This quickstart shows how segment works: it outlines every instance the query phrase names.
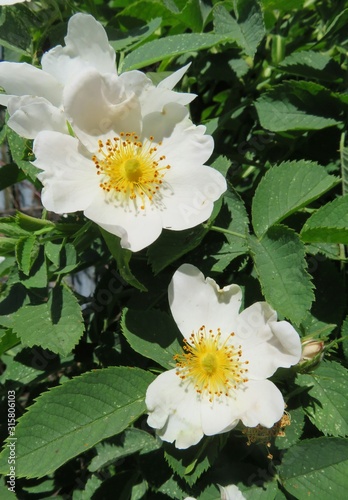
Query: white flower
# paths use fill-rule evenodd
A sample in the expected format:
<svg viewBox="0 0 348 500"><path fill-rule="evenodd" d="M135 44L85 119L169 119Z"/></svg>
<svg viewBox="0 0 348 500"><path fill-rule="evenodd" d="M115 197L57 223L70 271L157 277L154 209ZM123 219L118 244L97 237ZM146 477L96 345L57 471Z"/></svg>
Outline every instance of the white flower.
<svg viewBox="0 0 348 500"><path fill-rule="evenodd" d="M149 413L148 424L155 429L163 441L174 442L177 448L185 448L197 444L205 434L209 436L229 431L241 420L246 427L254 427L259 424L269 428L283 416L284 402L281 392L268 378L280 367L289 367L299 361L301 353L300 337L287 321L277 321L277 314L266 302L258 302L239 313L242 297L241 289L236 285L230 285L220 289L212 278L204 278L202 273L192 265L184 264L175 273L169 287L169 303L174 318L184 338L184 351L175 357L177 368L163 373L157 377L147 390L146 403Z"/></svg>
<svg viewBox="0 0 348 500"><path fill-rule="evenodd" d="M42 70L26 63L0 62L0 86L4 88L7 94L0 94L0 104L7 106L10 117L7 124L20 135L33 140L40 130L52 130L68 134L67 118L64 112L63 95L69 85L77 79L83 79L86 71L92 68L102 75L116 75L115 52L109 44L106 32L100 23L95 20L91 15L79 13L71 17L68 24L68 32L65 38L65 47L58 45L43 55L41 62ZM187 93L177 93L171 90L185 73L189 64L164 80L156 88L144 74L138 71L131 71L119 77L129 85L128 94L133 90L142 93L144 106L143 113L147 114L149 108L153 111L162 110L164 105L169 102L175 102L187 105L196 95Z"/></svg>
<svg viewBox="0 0 348 500"><path fill-rule="evenodd" d="M39 177L43 184L42 203L48 210L58 213L67 213L83 210L86 216L111 233L121 237L121 245L134 251L138 251L152 243L160 235L162 228L181 230L195 226L209 218L213 208L213 203L226 190L226 181L219 172L203 164L211 155L213 148L213 138L204 134L206 127L193 125L187 117L187 110L182 104L172 103L159 106L162 111L147 110L147 114L143 116L147 104L141 83L144 79L141 73L129 76L101 75L95 71L90 70L85 78L77 81L65 90L64 107L77 138L53 131L41 131L34 142L35 164L42 172Z"/></svg>

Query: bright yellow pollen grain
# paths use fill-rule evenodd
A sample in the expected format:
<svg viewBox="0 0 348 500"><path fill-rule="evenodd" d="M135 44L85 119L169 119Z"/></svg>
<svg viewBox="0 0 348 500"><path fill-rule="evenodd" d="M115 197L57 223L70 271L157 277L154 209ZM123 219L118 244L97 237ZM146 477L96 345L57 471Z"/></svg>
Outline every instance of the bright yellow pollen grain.
<svg viewBox="0 0 348 500"><path fill-rule="evenodd" d="M155 145L153 135L141 142L136 134L132 132L121 132L119 137L115 137L104 142L100 140L98 142L98 153L91 158L96 165L97 173L100 177L100 186L103 191L115 195L121 202L133 200L140 203L140 209L145 209L146 202L152 202L162 183L166 170L170 169L170 165L165 164L166 157L163 155L159 156L158 149L161 145L161 142Z"/></svg>
<svg viewBox="0 0 348 500"><path fill-rule="evenodd" d="M192 333L188 341L184 338L183 352L174 356L177 367L177 375L184 381L189 381L193 383L198 394L207 395L212 402L215 397L219 397L223 395L229 396L231 392L241 384L247 382L246 373L249 371L243 366L248 364L248 361L241 361L242 352L240 346L236 347L231 344L231 338L235 335L232 332L224 342L221 341L221 332L219 328L215 335L212 330L207 331L204 325L195 333Z"/></svg>

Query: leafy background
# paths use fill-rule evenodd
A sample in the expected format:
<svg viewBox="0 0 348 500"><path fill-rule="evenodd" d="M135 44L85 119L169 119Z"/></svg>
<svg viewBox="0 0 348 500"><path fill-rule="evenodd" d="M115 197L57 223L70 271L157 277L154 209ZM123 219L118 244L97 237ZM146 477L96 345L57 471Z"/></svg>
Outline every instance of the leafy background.
<svg viewBox="0 0 348 500"><path fill-rule="evenodd" d="M5 113L1 134L3 164L0 169L0 187L3 191L4 208L0 222L0 254L7 258L0 264L1 288L0 320L1 386L1 422L7 421L7 390L16 390L17 498L127 499L164 498L180 499L192 495L202 500L220 499L217 484L237 484L247 499L344 498L348 487L348 379L347 375L348 335L346 272L348 234L347 47L348 1L317 0L214 0L60 1L49 0L0 8L0 40L5 60L39 64L42 53L63 40L68 19L74 12L89 12L104 24L116 53L119 72L141 68L156 83L185 63L192 62L180 89L198 94L189 109L194 123L204 123L216 142L211 164L227 177L229 188L205 225L178 233L165 231L149 248L133 255L120 248L118 240L77 214L61 220L43 212L39 199L40 184L33 166L30 141L23 140L7 127ZM182 262L190 262L223 285L236 282L245 289L245 306L264 298L295 327L304 340L312 339L325 342L324 360L319 355L290 370L279 370L273 378L284 394L291 420L285 437L277 436L268 449L264 443L248 443L241 429L208 439L183 452L160 442L146 424L144 398L147 386L161 370L170 368L181 341L168 309L167 286L174 272ZM91 291L83 294L79 282L85 275L93 277ZM24 206L18 193L25 188L33 195L31 207ZM8 474L6 441L0 460L0 473ZM11 498L4 478L0 484L0 498ZM6 426L2 427L1 439L7 438Z"/></svg>

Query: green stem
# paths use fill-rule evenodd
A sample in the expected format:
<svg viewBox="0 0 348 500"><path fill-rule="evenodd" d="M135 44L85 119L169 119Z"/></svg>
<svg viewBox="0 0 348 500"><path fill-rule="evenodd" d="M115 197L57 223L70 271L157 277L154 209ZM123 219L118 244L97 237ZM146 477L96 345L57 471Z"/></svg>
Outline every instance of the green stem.
<svg viewBox="0 0 348 500"><path fill-rule="evenodd" d="M212 225L213 226L209 226L209 229L214 231L229 235L234 236L241 238L246 239L246 235L232 231L216 226Z"/></svg>

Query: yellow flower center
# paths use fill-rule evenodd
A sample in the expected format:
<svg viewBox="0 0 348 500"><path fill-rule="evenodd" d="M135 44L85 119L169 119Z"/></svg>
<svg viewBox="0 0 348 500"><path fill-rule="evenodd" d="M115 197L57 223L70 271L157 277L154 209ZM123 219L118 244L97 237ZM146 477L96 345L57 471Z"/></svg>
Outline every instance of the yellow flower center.
<svg viewBox="0 0 348 500"><path fill-rule="evenodd" d="M204 325L197 332L191 334L189 340L184 339L184 343L183 352L174 356L177 367L177 374L183 381L188 380L194 384L197 393L202 394L207 394L211 402L214 397L219 397L223 395L229 396L231 390L236 389L239 385L248 381L245 375L248 371L244 366L248 364L248 361L241 361L242 353L241 346L236 347L231 344L232 333L222 343L220 328L215 335L212 330L207 331Z"/></svg>
<svg viewBox="0 0 348 500"><path fill-rule="evenodd" d="M98 145L99 145L98 154L91 157L97 168L97 174L101 176L100 187L107 193L114 194L121 202L132 200L144 211L146 201L153 202L154 198L163 182L163 178L166 170L171 166L165 163L165 156L158 153L158 149L162 143L155 144L153 135L141 142L135 133L125 133L121 132L120 137L115 137L107 140L104 145L103 141L99 140Z"/></svg>

